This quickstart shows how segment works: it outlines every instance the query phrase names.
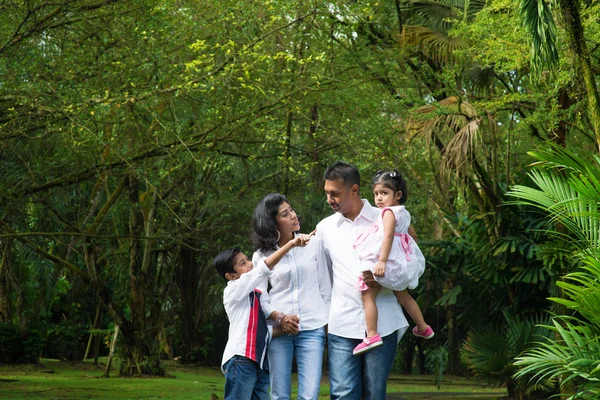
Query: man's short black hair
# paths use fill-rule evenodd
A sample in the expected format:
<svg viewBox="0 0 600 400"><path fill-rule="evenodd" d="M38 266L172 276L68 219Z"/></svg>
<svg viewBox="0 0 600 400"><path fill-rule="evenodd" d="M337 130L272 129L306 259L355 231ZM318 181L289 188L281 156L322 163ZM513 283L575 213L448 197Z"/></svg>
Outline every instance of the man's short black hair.
<svg viewBox="0 0 600 400"><path fill-rule="evenodd" d="M360 175L358 169L355 165L351 164L341 161L336 161L336 162L328 166L324 173L324 179L327 180L333 181L338 179L342 179L344 183L348 188L356 184L360 186Z"/></svg>
<svg viewBox="0 0 600 400"><path fill-rule="evenodd" d="M234 247L222 251L213 259L213 264L218 273L227 281L226 273L235 273L234 266L234 260L237 254L241 253L241 249L238 247Z"/></svg>

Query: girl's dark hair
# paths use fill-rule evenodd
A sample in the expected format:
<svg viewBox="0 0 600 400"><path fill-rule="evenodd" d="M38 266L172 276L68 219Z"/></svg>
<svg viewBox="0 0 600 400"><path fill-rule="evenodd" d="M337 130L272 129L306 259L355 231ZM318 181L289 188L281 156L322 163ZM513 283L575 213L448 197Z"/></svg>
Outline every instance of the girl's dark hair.
<svg viewBox="0 0 600 400"><path fill-rule="evenodd" d="M279 237L276 219L280 205L284 203L289 203L287 199L284 195L276 193L272 193L265 196L259 203L254 210L252 220L252 242L255 250L259 250L264 253L276 250Z"/></svg>
<svg viewBox="0 0 600 400"><path fill-rule="evenodd" d="M237 247L233 247L222 251L213 259L213 264L220 276L227 280L226 276L225 278L226 273L235 273L234 266L234 259L237 255L237 254L241 253L241 249Z"/></svg>
<svg viewBox="0 0 600 400"><path fill-rule="evenodd" d="M381 184L395 192L400 191L403 193L399 201L400 204L404 204L406 202L408 193L407 190L407 185L406 181L400 172L395 169L391 170L379 170L374 176L372 181L372 185Z"/></svg>

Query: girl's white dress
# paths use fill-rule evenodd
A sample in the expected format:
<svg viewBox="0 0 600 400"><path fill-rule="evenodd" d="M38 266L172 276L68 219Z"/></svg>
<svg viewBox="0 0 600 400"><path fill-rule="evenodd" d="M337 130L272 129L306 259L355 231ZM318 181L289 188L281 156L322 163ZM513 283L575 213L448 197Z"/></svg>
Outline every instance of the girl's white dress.
<svg viewBox="0 0 600 400"><path fill-rule="evenodd" d="M425 259L420 249L414 240L407 232L411 222L411 216L404 206L384 207L381 213L373 225L357 237L353 246L360 261L363 271L368 270L373 271L375 264L378 262L384 233L383 220L383 215L386 210L391 210L396 220L394 238L386 266L385 275L381 277L374 277L376 281L385 287L394 290L415 289L418 285L418 279L423 274L425 267ZM356 286L358 290L366 290L367 286L363 283L362 276L359 276Z"/></svg>

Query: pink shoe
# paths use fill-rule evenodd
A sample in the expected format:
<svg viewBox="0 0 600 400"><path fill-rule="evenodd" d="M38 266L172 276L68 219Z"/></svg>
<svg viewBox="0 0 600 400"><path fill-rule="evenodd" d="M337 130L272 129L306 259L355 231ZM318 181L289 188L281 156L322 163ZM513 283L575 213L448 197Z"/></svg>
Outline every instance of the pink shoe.
<svg viewBox="0 0 600 400"><path fill-rule="evenodd" d="M419 331L417 326L414 327L412 331L413 335L424 338L425 339L429 339L433 337L434 336L434 332L429 325L428 325L425 330L421 331Z"/></svg>
<svg viewBox="0 0 600 400"><path fill-rule="evenodd" d="M357 345L353 351L353 355L359 355L370 350L383 344L382 340L379 334L376 334L376 335L370 338L365 338L361 343Z"/></svg>

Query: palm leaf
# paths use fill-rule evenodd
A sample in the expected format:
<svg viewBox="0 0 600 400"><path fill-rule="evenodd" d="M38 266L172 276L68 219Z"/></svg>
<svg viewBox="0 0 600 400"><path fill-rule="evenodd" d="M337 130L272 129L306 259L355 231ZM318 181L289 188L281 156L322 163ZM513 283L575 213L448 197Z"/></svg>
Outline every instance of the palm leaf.
<svg viewBox="0 0 600 400"><path fill-rule="evenodd" d="M522 0L520 9L524 25L526 29L530 34L532 39L532 52L531 63L534 71L541 72L545 65L551 70L557 66L558 62L558 53L556 45L556 40L557 33L552 14L546 0Z"/></svg>
<svg viewBox="0 0 600 400"><path fill-rule="evenodd" d="M422 0L409 0L404 2L401 8L402 11L408 14L408 17L416 22L423 22L423 25L437 30L446 31L451 27L451 20L457 19L456 7L453 7L440 1ZM418 16L415 20L414 16Z"/></svg>
<svg viewBox="0 0 600 400"><path fill-rule="evenodd" d="M442 64L447 64L451 62L457 62L459 58L455 55L455 51L467 48L468 44L464 39L449 37L446 33L425 26L413 25L407 25L403 27L402 38L403 45L411 45L415 47L427 57L436 62Z"/></svg>

